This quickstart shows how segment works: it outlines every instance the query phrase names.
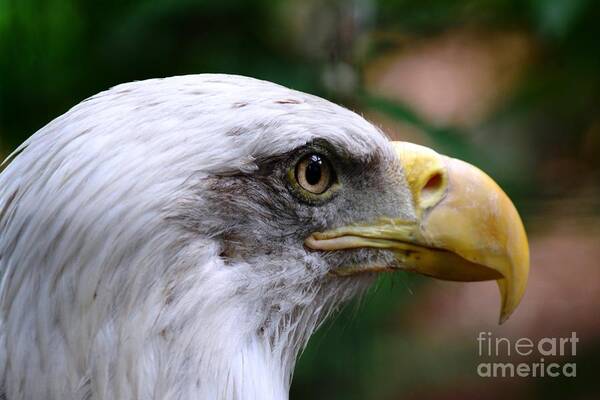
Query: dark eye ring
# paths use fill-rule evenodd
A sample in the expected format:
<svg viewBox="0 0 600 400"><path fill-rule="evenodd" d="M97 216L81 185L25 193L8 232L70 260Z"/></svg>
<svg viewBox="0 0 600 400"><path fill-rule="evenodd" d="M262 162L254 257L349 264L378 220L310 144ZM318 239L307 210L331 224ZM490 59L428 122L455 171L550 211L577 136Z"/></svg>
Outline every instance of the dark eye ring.
<svg viewBox="0 0 600 400"><path fill-rule="evenodd" d="M303 189L313 194L322 194L330 188L334 180L334 173L330 163L325 157L317 153L311 153L300 159L296 166L295 173L296 180Z"/></svg>

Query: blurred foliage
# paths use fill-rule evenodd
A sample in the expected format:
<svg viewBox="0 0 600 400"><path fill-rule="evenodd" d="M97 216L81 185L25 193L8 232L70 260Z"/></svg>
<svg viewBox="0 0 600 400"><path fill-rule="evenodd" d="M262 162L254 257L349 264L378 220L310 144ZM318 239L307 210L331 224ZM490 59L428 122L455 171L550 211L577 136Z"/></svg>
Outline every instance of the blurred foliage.
<svg viewBox="0 0 600 400"><path fill-rule="evenodd" d="M306 61L287 51L278 40L277 27L272 24L271 9L267 1L108 1L104 2L59 0L41 1L21 1L1 0L0 5L0 126L2 140L11 148L51 119L86 97L122 82L162 76L202 72L237 73L272 79L315 91L316 75Z"/></svg>
<svg viewBox="0 0 600 400"><path fill-rule="evenodd" d="M73 0L0 0L0 149L6 153L52 119L85 98L121 82L155 77L204 72L236 73L266 79L342 102L355 110L374 110L418 129L442 151L469 160L489 171L519 203L549 193L560 193L582 184L580 175L549 173L559 183L547 186L540 177L548 160L564 159L575 160L588 178L598 176L598 128L591 140L586 135L599 124L600 82L600 5L592 0L429 0L350 0L346 1L284 0L121 0L95 1ZM368 297L346 309L316 335L300 361L294 381L292 398L331 399L393 398L418 387L443 387L464 373L473 375L469 352L459 347L435 348L415 337L399 336L394 320L403 314L413 291L421 286L420 279L407 275L384 278ZM526 33L535 44L535 57L506 98L476 127L441 126L425 119L409 104L381 97L363 84L363 70L382 54L407 47L414 41L434 38L454 29L515 30ZM567 395L573 384L555 390L537 382L539 388L530 389L529 396ZM590 395L589 386L578 386L577 394ZM484 137L474 138L468 131L484 132Z"/></svg>

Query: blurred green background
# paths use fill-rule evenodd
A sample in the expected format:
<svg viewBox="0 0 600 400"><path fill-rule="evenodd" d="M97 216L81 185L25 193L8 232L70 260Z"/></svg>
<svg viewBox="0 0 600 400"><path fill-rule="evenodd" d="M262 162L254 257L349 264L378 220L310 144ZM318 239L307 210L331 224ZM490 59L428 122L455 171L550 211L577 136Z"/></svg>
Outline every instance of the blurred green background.
<svg viewBox="0 0 600 400"><path fill-rule="evenodd" d="M424 280L405 274L384 277L366 297L349 306L319 331L299 361L291 392L291 399L401 399L600 398L600 385L595 375L600 367L600 191L600 2L589 0L364 0L342 1L291 0L151 1L0 0L0 156L5 156L29 135L85 98L119 83L154 77L207 72L235 73L266 79L331 99L359 112L385 130L391 137L420 143L471 162L485 170L503 186L522 213L530 236L532 266L530 285L520 308L506 324L497 326L498 294L493 282L469 285ZM575 357L557 357L557 362L577 362L577 378L480 378L476 371L481 360L475 339L480 331L511 338L563 337L576 331L580 340ZM538 362L540 357L510 357L509 362Z"/></svg>

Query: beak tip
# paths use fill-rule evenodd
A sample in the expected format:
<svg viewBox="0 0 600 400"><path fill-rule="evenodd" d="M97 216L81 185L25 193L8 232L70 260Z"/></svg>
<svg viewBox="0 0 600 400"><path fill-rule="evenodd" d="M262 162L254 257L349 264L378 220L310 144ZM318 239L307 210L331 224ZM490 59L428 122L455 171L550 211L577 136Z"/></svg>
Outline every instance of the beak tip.
<svg viewBox="0 0 600 400"><path fill-rule="evenodd" d="M503 325L508 319L510 317L511 313L509 313L501 312L498 323L499 325Z"/></svg>

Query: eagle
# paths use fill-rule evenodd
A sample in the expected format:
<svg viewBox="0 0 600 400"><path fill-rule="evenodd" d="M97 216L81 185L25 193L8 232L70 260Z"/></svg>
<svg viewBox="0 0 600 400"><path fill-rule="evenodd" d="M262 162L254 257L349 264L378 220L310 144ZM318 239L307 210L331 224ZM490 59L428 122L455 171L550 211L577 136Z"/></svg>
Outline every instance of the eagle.
<svg viewBox="0 0 600 400"><path fill-rule="evenodd" d="M320 324L352 297L359 296L385 271L411 271L436 278L458 281L496 280L501 294L501 322L511 314L524 294L529 268L529 251L524 226L512 202L491 178L476 167L415 144L390 141L381 130L354 112L320 98L258 79L221 74L199 74L125 83L86 99L36 132L5 161L0 182L0 398L10 400L107 399L158 399L287 400L296 359Z"/></svg>

